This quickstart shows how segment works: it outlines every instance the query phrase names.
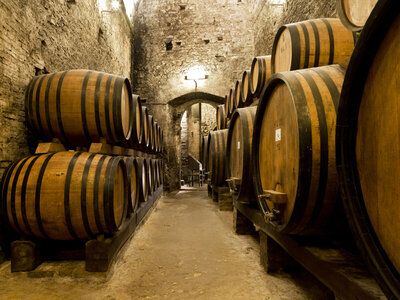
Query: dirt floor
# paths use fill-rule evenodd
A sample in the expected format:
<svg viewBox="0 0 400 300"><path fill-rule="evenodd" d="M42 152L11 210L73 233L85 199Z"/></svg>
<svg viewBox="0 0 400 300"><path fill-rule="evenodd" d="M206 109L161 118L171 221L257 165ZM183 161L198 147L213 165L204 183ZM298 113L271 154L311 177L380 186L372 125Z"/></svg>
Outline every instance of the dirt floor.
<svg viewBox="0 0 400 300"><path fill-rule="evenodd" d="M216 299L312 299L311 290L302 286L300 278L283 274L273 276L266 274L259 262L259 247L256 237L234 235L232 228L232 212L219 212L215 203L207 197L207 191L183 191L162 197L153 213L126 246L109 274L95 274L84 271L84 262L66 262L44 263L35 272L25 273L11 273L9 261L0 265L0 299Z"/></svg>

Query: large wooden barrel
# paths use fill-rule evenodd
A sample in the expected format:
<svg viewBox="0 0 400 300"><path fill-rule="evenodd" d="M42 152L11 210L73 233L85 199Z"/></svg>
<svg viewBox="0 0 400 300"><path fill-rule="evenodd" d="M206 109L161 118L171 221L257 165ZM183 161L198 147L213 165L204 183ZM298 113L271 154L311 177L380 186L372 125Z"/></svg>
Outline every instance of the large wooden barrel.
<svg viewBox="0 0 400 300"><path fill-rule="evenodd" d="M134 213L137 209L137 208L139 200L139 193L138 193L140 182L138 181L139 179L138 172L138 165L136 159L137 158L124 156L122 157L121 157L124 161L126 165L127 176L129 196L129 200L128 204L129 208L128 211Z"/></svg>
<svg viewBox="0 0 400 300"><path fill-rule="evenodd" d="M276 34L273 46L271 63L272 73L327 65L332 64L337 64L349 58L352 54L355 43L355 34L344 27L339 19L328 18L326 19L316 19L285 25L280 28Z"/></svg>
<svg viewBox="0 0 400 300"><path fill-rule="evenodd" d="M233 98L234 96L233 101L234 109L236 109L242 107L241 94L240 85L241 87L241 80L237 80L235 84L234 93Z"/></svg>
<svg viewBox="0 0 400 300"><path fill-rule="evenodd" d="M157 190L160 185L160 180L159 171L160 173L159 168L158 159L153 159L154 173L155 186L155 190Z"/></svg>
<svg viewBox="0 0 400 300"><path fill-rule="evenodd" d="M227 95L225 95L224 100L224 105L226 116L229 110L229 94Z"/></svg>
<svg viewBox="0 0 400 300"><path fill-rule="evenodd" d="M155 141L155 148L154 153L158 153L160 149L160 138L159 134L160 132L159 130L160 128L157 122L154 122Z"/></svg>
<svg viewBox="0 0 400 300"><path fill-rule="evenodd" d="M112 233L118 230L126 217L128 205L128 194L126 168L122 158L84 152L59 152L50 154L38 155L25 158L13 164L5 173L1 184L3 202L2 213L7 219L12 228L22 235L48 239L61 240L87 239L102 233Z"/></svg>
<svg viewBox="0 0 400 300"><path fill-rule="evenodd" d="M160 152L162 153L164 150L164 129L163 131L161 127L160 130L160 145L161 147Z"/></svg>
<svg viewBox="0 0 400 300"><path fill-rule="evenodd" d="M234 95L235 93L234 88L231 88L229 92L228 102L229 100L229 102L227 115L230 120L230 118L233 112L234 108Z"/></svg>
<svg viewBox="0 0 400 300"><path fill-rule="evenodd" d="M140 202L144 202L147 201L149 192L148 173L148 167L147 160L144 158L136 158L138 169L138 179L139 185L138 194L138 198Z"/></svg>
<svg viewBox="0 0 400 300"><path fill-rule="evenodd" d="M141 150L146 151L148 150L148 146L150 142L150 131L149 116L147 107L142 107L142 116L143 122L141 138L140 147Z"/></svg>
<svg viewBox="0 0 400 300"><path fill-rule="evenodd" d="M241 90L241 99L243 103L242 107L243 106L249 106L253 101L253 95L251 91L250 81L251 75L251 71L249 70L245 70L243 73L242 77Z"/></svg>
<svg viewBox="0 0 400 300"><path fill-rule="evenodd" d="M133 94L132 97L133 102L132 107L133 109L132 114L134 117L132 124L131 137L130 135L129 144L130 148L137 149L141 148L140 147L141 136L143 132L142 125L143 127L143 122L142 107L140 99L141 98L137 95Z"/></svg>
<svg viewBox="0 0 400 300"><path fill-rule="evenodd" d="M253 59L251 67L250 80L250 84L251 92L255 98L259 98L262 90L266 84L271 75L271 55L266 56L258 56Z"/></svg>
<svg viewBox="0 0 400 300"><path fill-rule="evenodd" d="M375 6L378 0L337 0L336 10L341 21L343 25L347 28L352 31L361 31L366 22L371 12Z"/></svg>
<svg viewBox="0 0 400 300"><path fill-rule="evenodd" d="M148 119L149 121L149 144L147 145L148 151L149 152L154 152L155 142L154 122L154 117L151 115L150 114Z"/></svg>
<svg viewBox="0 0 400 300"><path fill-rule="evenodd" d="M151 158L146 158L147 169L148 187L148 193L149 195L153 195L155 189L154 188L154 170Z"/></svg>
<svg viewBox="0 0 400 300"><path fill-rule="evenodd" d="M209 171L208 178L210 181L211 185L216 186L225 185L226 175L226 148L228 132L228 129L224 129L210 132L208 144L208 154L209 156L208 161L209 165L208 169Z"/></svg>
<svg viewBox="0 0 400 300"><path fill-rule="evenodd" d="M251 152L254 123L257 107L253 106L254 107L242 108L237 109L232 116L227 141L227 151L226 155L227 159L227 180L231 188L235 193L239 201L247 202L254 201L253 181L252 172L252 150Z"/></svg>
<svg viewBox="0 0 400 300"><path fill-rule="evenodd" d="M163 166L163 164L162 159L158 159L157 162L158 160L158 165L160 180L160 184L161 186L164 182Z"/></svg>
<svg viewBox="0 0 400 300"><path fill-rule="evenodd" d="M220 129L225 129L226 127L226 122L227 122L226 118L225 105L218 105L216 111L216 115L217 127L218 131Z"/></svg>
<svg viewBox="0 0 400 300"><path fill-rule="evenodd" d="M48 140L58 138L63 144L71 146L89 146L91 142L99 142L101 137L105 137L110 144L125 143L130 139L132 125L134 120L131 87L128 79L110 74L86 70L69 70L71 71L60 72L38 76L33 78L27 87L25 101L27 120L34 133L41 139Z"/></svg>
<svg viewBox="0 0 400 300"><path fill-rule="evenodd" d="M342 198L352 232L361 252L368 263L379 284L390 299L400 299L400 241L399 237L400 225L400 188L399 184L400 172L400 112L399 108L400 98L400 74L400 2L396 0L382 0L377 3L360 36L346 73L338 112L337 137L337 164Z"/></svg>
<svg viewBox="0 0 400 300"><path fill-rule="evenodd" d="M201 151L201 157L202 169L205 176L205 179L207 179L208 167L208 141L209 135L205 136L202 136Z"/></svg>
<svg viewBox="0 0 400 300"><path fill-rule="evenodd" d="M337 204L338 192L338 182L335 157L335 137L336 115L345 70L338 65L331 65L322 67L274 74L271 78L268 85L261 96L255 122L253 140L253 181L259 204L265 215L278 231L286 233L303 235L320 234L330 220L332 212Z"/></svg>

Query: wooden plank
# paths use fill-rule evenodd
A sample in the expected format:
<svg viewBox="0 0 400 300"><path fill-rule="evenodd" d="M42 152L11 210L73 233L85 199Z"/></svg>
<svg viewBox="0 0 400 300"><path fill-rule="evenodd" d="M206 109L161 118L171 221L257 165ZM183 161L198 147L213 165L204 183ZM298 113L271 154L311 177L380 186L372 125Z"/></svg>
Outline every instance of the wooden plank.
<svg viewBox="0 0 400 300"><path fill-rule="evenodd" d="M262 214L259 210L235 201L234 205L237 209L260 229L273 239L291 256L310 272L319 280L334 292L337 298L342 299L361 299L365 300L372 299L387 299L378 285L369 273L358 257L343 249L328 249L316 247L307 247L291 236L278 233L271 225L266 223Z"/></svg>

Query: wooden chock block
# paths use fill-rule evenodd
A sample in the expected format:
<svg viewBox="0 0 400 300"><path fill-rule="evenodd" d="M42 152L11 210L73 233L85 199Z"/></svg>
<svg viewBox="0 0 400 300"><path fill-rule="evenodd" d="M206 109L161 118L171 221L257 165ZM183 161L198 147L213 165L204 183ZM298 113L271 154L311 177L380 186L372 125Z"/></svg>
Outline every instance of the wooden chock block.
<svg viewBox="0 0 400 300"><path fill-rule="evenodd" d="M212 186L208 184L207 187L208 195L211 199L212 197L213 191Z"/></svg>
<svg viewBox="0 0 400 300"><path fill-rule="evenodd" d="M262 265L267 273L275 273L282 270L289 271L287 270L295 269L299 267L298 263L289 255L286 252L279 244L260 229L259 233L260 241L260 261Z"/></svg>
<svg viewBox="0 0 400 300"><path fill-rule="evenodd" d="M66 151L65 147L60 143L56 142L48 142L46 143L39 143L35 151L35 155L36 154L54 153L57 152Z"/></svg>
<svg viewBox="0 0 400 300"><path fill-rule="evenodd" d="M11 271L13 272L30 271L35 269L41 262L41 258L39 248L37 244L31 241L16 240L11 243Z"/></svg>
<svg viewBox="0 0 400 300"><path fill-rule="evenodd" d="M253 223L246 218L235 206L233 209L233 229L236 234L243 235L255 234L255 229Z"/></svg>
<svg viewBox="0 0 400 300"><path fill-rule="evenodd" d="M233 207L233 202L229 187L219 187L218 189L217 187L217 191L218 197L217 195L218 206L220 211L232 211Z"/></svg>

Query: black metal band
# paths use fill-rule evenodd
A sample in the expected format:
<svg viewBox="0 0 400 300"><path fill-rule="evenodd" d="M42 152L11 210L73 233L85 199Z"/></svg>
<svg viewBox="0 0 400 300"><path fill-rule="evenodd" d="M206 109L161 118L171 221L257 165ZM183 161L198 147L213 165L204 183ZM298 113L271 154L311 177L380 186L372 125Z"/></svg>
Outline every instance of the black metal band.
<svg viewBox="0 0 400 300"><path fill-rule="evenodd" d="M78 237L73 227L71 218L70 203L70 188L73 170L75 165L78 158L82 153L83 152L78 152L76 153L75 153L70 162L68 168L65 181L64 194L64 214L66 223L70 234L74 239L78 239Z"/></svg>
<svg viewBox="0 0 400 300"><path fill-rule="evenodd" d="M40 170L39 173L36 186L35 197L35 212L38 226L41 233L45 238L49 238L44 229L43 223L42 223L40 207L41 187L42 182L44 173L47 166L50 160L56 153L51 153L53 154L48 155L44 161Z"/></svg>
<svg viewBox="0 0 400 300"><path fill-rule="evenodd" d="M94 236L89 224L87 210L87 203L86 199L87 191L88 175L93 158L98 154L95 153L91 153L87 159L82 176L81 187L81 211L82 219L85 229L86 233L91 237Z"/></svg>
<svg viewBox="0 0 400 300"><path fill-rule="evenodd" d="M91 76L92 72L93 71L88 71L84 78L82 86L81 97L81 114L83 130L87 141L89 144L92 141L89 133L88 128L86 114L86 95L88 82Z"/></svg>

